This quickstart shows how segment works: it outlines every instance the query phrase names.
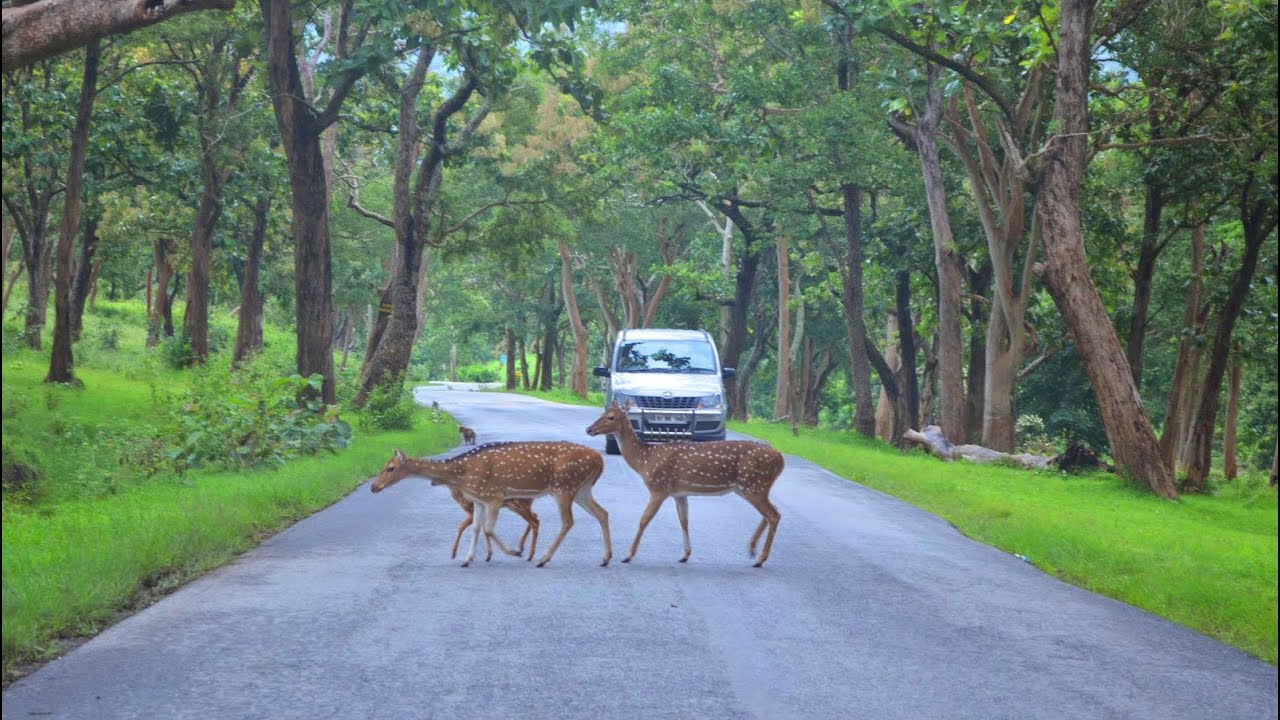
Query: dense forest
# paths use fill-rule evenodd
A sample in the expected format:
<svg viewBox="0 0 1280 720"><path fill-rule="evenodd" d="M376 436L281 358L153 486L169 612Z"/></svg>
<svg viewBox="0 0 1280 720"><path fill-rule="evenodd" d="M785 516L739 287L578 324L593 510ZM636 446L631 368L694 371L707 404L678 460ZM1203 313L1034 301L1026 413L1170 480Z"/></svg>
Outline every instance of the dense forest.
<svg viewBox="0 0 1280 720"><path fill-rule="evenodd" d="M738 370L728 389L733 414L850 430L900 445L905 431L936 424L952 442L1053 454L1078 441L1099 450L1139 487L1172 499L1268 466L1275 484L1277 409L1277 4L1263 0L1126 0L989 3L798 1L484 0L421 3L374 0L148 3L147 16L108 9L142 3L40 1L4 3L3 158L4 346L48 350L47 383L75 383L84 309L102 299L139 302L147 325L134 350L197 366L223 354L238 366L264 347L264 318L294 329L293 365L315 403L353 408L427 379L498 381L513 389L562 387L586 398L591 374L623 327L703 327L715 336L724 365ZM235 333L219 331L218 317L234 317Z"/></svg>

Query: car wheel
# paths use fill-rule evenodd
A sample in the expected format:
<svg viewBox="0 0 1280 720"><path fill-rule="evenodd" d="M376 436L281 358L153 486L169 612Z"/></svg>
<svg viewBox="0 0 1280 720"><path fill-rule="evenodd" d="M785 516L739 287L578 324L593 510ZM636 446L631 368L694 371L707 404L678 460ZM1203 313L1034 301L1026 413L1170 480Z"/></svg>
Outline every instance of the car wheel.
<svg viewBox="0 0 1280 720"><path fill-rule="evenodd" d="M605 445L606 454L611 455L620 455L620 448L616 440L614 435L610 434L606 436Z"/></svg>

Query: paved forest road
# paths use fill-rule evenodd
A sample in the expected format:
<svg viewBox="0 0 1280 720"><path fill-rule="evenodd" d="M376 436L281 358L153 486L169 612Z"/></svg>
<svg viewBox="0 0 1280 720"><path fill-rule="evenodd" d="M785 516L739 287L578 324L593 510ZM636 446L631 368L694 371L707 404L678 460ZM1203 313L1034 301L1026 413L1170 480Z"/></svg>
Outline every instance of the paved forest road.
<svg viewBox="0 0 1280 720"><path fill-rule="evenodd" d="M1061 583L1014 557L966 539L935 517L791 458L772 495L783 516L772 556L763 570L751 568L744 547L760 516L737 496L696 498L689 505L693 556L684 566L674 508L668 502L650 527L635 562L620 565L647 496L640 482L619 458L610 457L594 495L610 511L616 563L600 569L600 529L583 510L553 562L544 570L505 555L463 570L447 554L460 514L444 490L411 478L375 497L365 487L15 684L3 696L4 718L386 718L495 719L944 718L1249 718L1277 717L1277 668L1147 613ZM512 395L420 389L419 401L434 400L478 431L480 440L566 438L603 450L603 441L582 432L597 412ZM545 498L536 502L549 543L559 526L554 504ZM522 525L505 512L498 532L514 541Z"/></svg>

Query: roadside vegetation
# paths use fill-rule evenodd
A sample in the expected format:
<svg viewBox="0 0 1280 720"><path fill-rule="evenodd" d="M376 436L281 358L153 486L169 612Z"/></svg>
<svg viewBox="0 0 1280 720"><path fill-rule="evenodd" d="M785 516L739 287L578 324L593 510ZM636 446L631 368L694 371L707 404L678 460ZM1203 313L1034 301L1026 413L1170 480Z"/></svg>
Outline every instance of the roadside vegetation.
<svg viewBox="0 0 1280 720"><path fill-rule="evenodd" d="M64 640L90 634L257 544L260 540L344 496L373 473L397 446L412 454L433 454L456 444L456 425L447 415L415 407L404 397L373 398L362 413L299 411L296 396L306 382L291 376L291 358L276 348L292 349L289 333L268 325L266 349L251 363L232 374L227 356L217 348L205 367L176 370L165 359L176 351L166 344L140 353L144 340L138 304L102 302L88 314L76 372L90 390L42 383L48 356L10 342L18 333L6 326L3 365L3 660L6 683L17 667L58 654Z"/></svg>
<svg viewBox="0 0 1280 720"><path fill-rule="evenodd" d="M1136 606L1196 630L1275 664L1277 660L1277 497L1262 472L1250 472L1227 484L1219 480L1215 494L1186 496L1174 504L1139 490L1115 474L1097 473L1082 476L975 464L964 461L946 463L917 451L903 453L882 442L859 437L850 432L802 428L797 438L786 424L752 421L731 423L731 429L765 440L781 451L802 457L840 476L894 496L946 519L966 536L1028 559L1031 563L1064 581Z"/></svg>

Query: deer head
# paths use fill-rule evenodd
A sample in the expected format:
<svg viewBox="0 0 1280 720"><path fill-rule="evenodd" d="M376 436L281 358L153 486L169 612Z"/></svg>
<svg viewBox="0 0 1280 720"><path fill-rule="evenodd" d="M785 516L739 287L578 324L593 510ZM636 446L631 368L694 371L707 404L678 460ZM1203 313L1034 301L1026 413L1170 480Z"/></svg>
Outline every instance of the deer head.
<svg viewBox="0 0 1280 720"><path fill-rule="evenodd" d="M619 405L616 401L606 409L602 415L587 428L586 433L591 436L596 436L604 434L616 434L621 432L624 426L629 426L630 421L627 412L631 406L630 400L623 405Z"/></svg>
<svg viewBox="0 0 1280 720"><path fill-rule="evenodd" d="M435 472L441 463L410 458L397 448L391 460L387 462L371 486L371 492L377 493L407 477L413 476L427 478L434 486L444 481L443 473Z"/></svg>

